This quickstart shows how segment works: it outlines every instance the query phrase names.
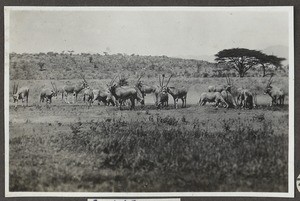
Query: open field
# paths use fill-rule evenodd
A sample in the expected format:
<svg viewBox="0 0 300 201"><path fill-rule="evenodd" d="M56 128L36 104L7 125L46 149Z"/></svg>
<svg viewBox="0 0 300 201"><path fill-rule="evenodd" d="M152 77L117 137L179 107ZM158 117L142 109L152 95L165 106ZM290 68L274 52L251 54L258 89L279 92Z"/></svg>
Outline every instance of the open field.
<svg viewBox="0 0 300 201"><path fill-rule="evenodd" d="M72 192L79 191L102 192L169 192L238 191L273 192L288 192L288 97L285 105L281 107L272 107L268 106L270 99L267 95L263 95L262 90L268 78L256 78L232 79L236 87L249 87L258 93L258 107L252 110L216 108L212 105L207 105L203 107L196 105L199 99L200 93L206 91L208 85L226 82L223 78L205 79L198 79L172 80L170 85L180 85L189 86L187 108L182 108L179 101L179 109L175 110L171 98L168 108L157 110L153 105L153 97L147 95L145 108L138 107L134 110L119 110L115 107L107 107L95 104L89 108L81 101L83 96L79 95L79 102L74 105L68 105L62 102L60 97L49 106L39 104L39 89L44 84L50 87L50 80L42 81L31 80L17 81L22 85L29 85L30 89L29 107L19 107L15 110L11 103L9 122L10 135L9 172L10 176L9 187L11 191L55 191ZM275 78L273 83L284 87L287 93L288 85L288 78ZM87 80L92 87L104 85L110 80ZM56 81L58 87L62 86L66 81ZM149 80L149 83L157 83L157 80ZM78 82L78 80L70 80L70 82Z"/></svg>

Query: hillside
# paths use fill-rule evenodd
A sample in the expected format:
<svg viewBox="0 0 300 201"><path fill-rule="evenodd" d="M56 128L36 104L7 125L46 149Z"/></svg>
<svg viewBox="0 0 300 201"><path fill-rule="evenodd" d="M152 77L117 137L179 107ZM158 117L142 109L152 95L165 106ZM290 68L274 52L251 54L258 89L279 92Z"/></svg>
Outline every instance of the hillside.
<svg viewBox="0 0 300 201"><path fill-rule="evenodd" d="M94 54L88 54L84 53L78 54L73 54L48 52L48 53L31 54L25 53L22 54L10 53L10 79L17 79L26 80L31 79L35 80L52 79L56 79L60 80L67 79L76 79L80 78L82 73L87 79L97 79L112 78L115 74L120 73L127 77L139 76L143 71L145 77L156 77L161 74L174 75L174 77L223 77L228 74L233 77L237 76L236 72L229 70L223 70L225 69L223 65L200 60L190 59L173 58L165 56L147 56L120 54L106 55ZM258 71L252 71L246 76L258 76L260 72Z"/></svg>

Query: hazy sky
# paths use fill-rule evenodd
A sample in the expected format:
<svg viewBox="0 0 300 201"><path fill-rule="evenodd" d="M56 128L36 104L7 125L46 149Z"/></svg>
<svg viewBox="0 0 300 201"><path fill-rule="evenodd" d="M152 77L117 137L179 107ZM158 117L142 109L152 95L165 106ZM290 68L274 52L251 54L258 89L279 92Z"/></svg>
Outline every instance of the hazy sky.
<svg viewBox="0 0 300 201"><path fill-rule="evenodd" d="M73 50L78 53L84 52L95 53L101 53L105 51L112 53L121 53L147 55L160 55L175 56L198 55L213 55L225 48L241 47L261 50L269 46L280 45L288 46L288 13L284 11L197 11L149 11L73 11L36 11L10 11L10 41L9 39L10 52L14 52L21 53L26 52L33 53L53 51L58 52L69 50Z"/></svg>

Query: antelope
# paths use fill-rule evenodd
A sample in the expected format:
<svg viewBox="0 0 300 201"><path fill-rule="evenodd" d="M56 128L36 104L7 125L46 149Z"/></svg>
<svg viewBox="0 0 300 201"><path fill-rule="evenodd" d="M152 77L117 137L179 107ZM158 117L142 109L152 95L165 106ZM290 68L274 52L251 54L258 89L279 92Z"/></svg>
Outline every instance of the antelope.
<svg viewBox="0 0 300 201"><path fill-rule="evenodd" d="M155 93L157 91L157 87L153 86L150 86L145 84L140 81L137 86L140 90L144 97L145 96L148 94Z"/></svg>
<svg viewBox="0 0 300 201"><path fill-rule="evenodd" d="M91 105L94 101L94 97L95 97L94 93L94 89L93 91L92 89L88 87L84 92L83 102L84 101L85 103L86 101L88 105L91 106ZM74 91L74 95L76 95L75 93Z"/></svg>
<svg viewBox="0 0 300 201"><path fill-rule="evenodd" d="M29 92L29 88L25 86L20 88L19 90L18 87L19 84L15 85L14 83L13 88L13 101L15 104L15 108L16 108L18 104L18 100L22 100L22 106L24 106L24 102L26 99L26 106L28 106L28 100Z"/></svg>
<svg viewBox="0 0 300 201"><path fill-rule="evenodd" d="M168 80L166 86L162 87L164 88L163 90L168 93L173 97L174 101L174 106L177 110L177 105L178 99L181 99L182 101L182 107L186 107L186 106L187 90L188 92L187 88L183 87L178 88L172 87L168 87L169 82L172 76L173 75L171 75Z"/></svg>
<svg viewBox="0 0 300 201"><path fill-rule="evenodd" d="M108 89L104 90L103 89L101 90L96 90L94 101L98 100L98 104L99 106L100 102L102 102L106 105L112 104L113 106L117 105L117 102L115 98Z"/></svg>
<svg viewBox="0 0 300 201"><path fill-rule="evenodd" d="M88 87L84 92L83 99L84 102L89 101L87 102L91 101L91 103L93 103L97 100L98 101L98 105L100 105L100 102L102 102L106 105L112 104L114 107L116 104L116 100L114 96L112 95L108 89L104 89L102 88L98 90L92 90Z"/></svg>
<svg viewBox="0 0 300 201"><path fill-rule="evenodd" d="M157 108L163 107L167 107L168 105L168 93L162 92L158 93L157 94L156 99L156 103L155 103Z"/></svg>
<svg viewBox="0 0 300 201"><path fill-rule="evenodd" d="M140 80L142 76L141 75L136 84L137 89L138 87L141 92L144 98L147 94L155 93L157 91L157 87L153 86L150 86L145 84L141 81Z"/></svg>
<svg viewBox="0 0 300 201"><path fill-rule="evenodd" d="M208 88L208 92L220 92L225 91L223 90L230 92L231 94L231 90L232 84L231 79L227 76L226 75L226 80L227 84L225 85L209 86Z"/></svg>
<svg viewBox="0 0 300 201"><path fill-rule="evenodd" d="M251 109L255 107L256 107L256 94L251 92L251 91L247 89L239 88L238 90L238 94L237 99L238 105L239 105L243 108L247 109Z"/></svg>
<svg viewBox="0 0 300 201"><path fill-rule="evenodd" d="M268 94L271 98L271 101L270 106L277 105L284 105L284 101L285 95L283 89L275 86L271 86L272 82L272 76L271 76L267 84L266 89L265 88L264 94Z"/></svg>
<svg viewBox="0 0 300 201"><path fill-rule="evenodd" d="M205 92L200 95L199 105L200 104L202 106L206 104L208 102L215 102L216 107L218 107L219 103L224 103L228 109L229 105L224 99L220 92Z"/></svg>
<svg viewBox="0 0 300 201"><path fill-rule="evenodd" d="M52 97L57 97L58 91L55 83L51 82L52 88L53 89L47 88L42 89L40 96L40 102L44 102L45 98L46 100L46 105L47 103L51 104L52 100Z"/></svg>
<svg viewBox="0 0 300 201"><path fill-rule="evenodd" d="M111 82L109 85L109 90L114 97L119 101L120 109L121 111L122 107L122 103L127 100L129 99L131 102L131 109L134 109L135 105L135 100L139 101L143 106L144 104L144 100L143 96L141 92L137 87L123 86L119 86L116 84L114 84L114 80L115 80L117 76L111 81Z"/></svg>
<svg viewBox="0 0 300 201"><path fill-rule="evenodd" d="M167 107L168 105L168 93L163 90L163 86L164 74L163 77L162 82L160 76L159 77L159 87L156 88L154 92L156 100L155 99L155 104L157 108L163 107Z"/></svg>
<svg viewBox="0 0 300 201"><path fill-rule="evenodd" d="M221 93L222 96L228 105L228 107L233 108L237 106L236 102L234 98L230 92L226 90L223 90Z"/></svg>
<svg viewBox="0 0 300 201"><path fill-rule="evenodd" d="M67 99L68 94L73 94L74 98L75 98L75 102L77 102L77 97L80 92L84 89L88 87L88 84L84 77L81 74L81 76L83 80L82 82L74 86L67 85L63 87L62 92L62 100L63 100L65 101L64 102L70 103ZM64 100L64 95L65 95L65 99Z"/></svg>

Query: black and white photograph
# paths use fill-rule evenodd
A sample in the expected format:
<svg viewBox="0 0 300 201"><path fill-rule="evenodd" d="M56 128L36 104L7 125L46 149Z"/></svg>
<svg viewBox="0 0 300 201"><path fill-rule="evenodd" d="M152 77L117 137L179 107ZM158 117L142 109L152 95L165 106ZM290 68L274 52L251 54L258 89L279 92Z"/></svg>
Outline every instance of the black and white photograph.
<svg viewBox="0 0 300 201"><path fill-rule="evenodd" d="M86 7L38 7L4 6L5 36L5 197L59 196L64 197L92 196L105 197L122 196L155 197L198 196L294 197L294 22L292 6L264 7Z"/></svg>

